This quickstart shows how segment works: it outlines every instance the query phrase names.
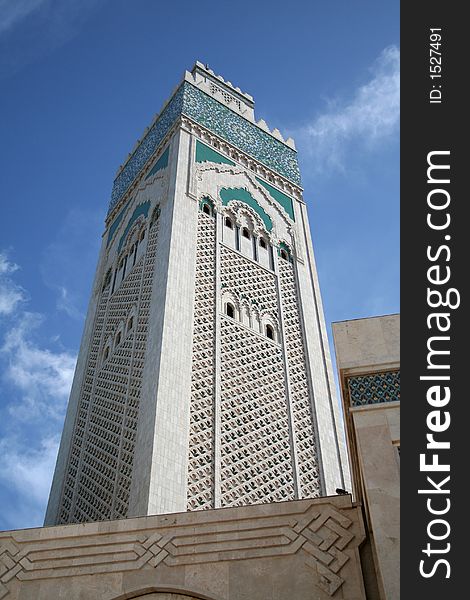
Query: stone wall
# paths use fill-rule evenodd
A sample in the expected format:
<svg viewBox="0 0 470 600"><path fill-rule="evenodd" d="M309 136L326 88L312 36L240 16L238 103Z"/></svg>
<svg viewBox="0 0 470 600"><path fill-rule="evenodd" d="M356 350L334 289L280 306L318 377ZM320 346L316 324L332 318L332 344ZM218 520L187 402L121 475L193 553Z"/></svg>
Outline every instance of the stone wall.
<svg viewBox="0 0 470 600"><path fill-rule="evenodd" d="M381 600L398 600L400 596L399 581L400 543L400 324L399 314L334 323L333 328L337 362L342 395L351 466L354 498L359 502L363 502L367 528L370 538L378 587L378 595L368 590L368 598L377 597Z"/></svg>
<svg viewBox="0 0 470 600"><path fill-rule="evenodd" d="M215 600L286 600L365 599L358 548L365 538L360 509L351 503L351 496L335 496L326 498L154 516L96 523L76 524L0 533L0 599L11 600L98 600L120 600L143 597L147 600L189 600L193 598Z"/></svg>

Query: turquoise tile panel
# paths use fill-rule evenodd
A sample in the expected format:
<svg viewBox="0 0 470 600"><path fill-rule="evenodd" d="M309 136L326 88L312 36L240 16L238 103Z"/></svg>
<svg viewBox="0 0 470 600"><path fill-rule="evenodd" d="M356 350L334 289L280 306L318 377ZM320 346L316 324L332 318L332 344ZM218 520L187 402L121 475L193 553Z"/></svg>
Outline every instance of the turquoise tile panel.
<svg viewBox="0 0 470 600"><path fill-rule="evenodd" d="M144 166L157 149L175 121L181 115L184 95L184 87L182 84L179 88L141 142L123 169L114 181L108 215L134 181Z"/></svg>
<svg viewBox="0 0 470 600"><path fill-rule="evenodd" d="M296 152L272 136L189 83L183 82L139 145L114 182L108 214L113 209L135 180L147 162L156 151L177 118L183 114L205 127L220 137L294 183L300 186L300 175Z"/></svg>
<svg viewBox="0 0 470 600"><path fill-rule="evenodd" d="M278 190L266 182L256 177L256 180L268 191L272 198L276 200L284 209L292 220L295 221L293 205L292 199L288 196L282 192Z"/></svg>
<svg viewBox="0 0 470 600"><path fill-rule="evenodd" d="M273 226L272 221L270 217L251 195L248 191L243 188L222 188L220 191L220 196L223 204L226 205L232 200L236 200L245 203L249 206L254 209L263 221L268 231L271 231Z"/></svg>
<svg viewBox="0 0 470 600"><path fill-rule="evenodd" d="M109 228L107 239L107 243L106 245L108 246L121 222L125 212L129 206L130 202L127 202L121 211L120 211L111 224Z"/></svg>
<svg viewBox="0 0 470 600"><path fill-rule="evenodd" d="M169 147L166 148L166 149L157 161L148 174L145 179L147 179L159 171L167 167L168 166L169 152Z"/></svg>
<svg viewBox="0 0 470 600"><path fill-rule="evenodd" d="M259 161L296 184L300 186L300 174L296 152L272 136L216 100L190 84L186 84L184 90L184 100L183 113L242 151L252 156Z"/></svg>
<svg viewBox="0 0 470 600"><path fill-rule="evenodd" d="M210 162L235 166L235 162L234 162L201 142L197 139L196 146L196 154L195 158L196 162Z"/></svg>
<svg viewBox="0 0 470 600"><path fill-rule="evenodd" d="M351 405L355 407L396 401L400 401L400 371L394 371L362 376L348 377L347 382L350 397Z"/></svg>
<svg viewBox="0 0 470 600"><path fill-rule="evenodd" d="M118 254L121 249L127 235L129 231L133 224L140 215L148 216L148 212L150 207L150 200L149 200L141 204L136 207L119 241L118 248Z"/></svg>

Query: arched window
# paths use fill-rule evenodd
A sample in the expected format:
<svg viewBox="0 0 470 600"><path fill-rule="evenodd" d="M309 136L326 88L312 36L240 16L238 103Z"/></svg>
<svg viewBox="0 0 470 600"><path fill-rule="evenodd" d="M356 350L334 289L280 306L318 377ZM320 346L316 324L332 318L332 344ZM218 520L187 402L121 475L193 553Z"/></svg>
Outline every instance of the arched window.
<svg viewBox="0 0 470 600"><path fill-rule="evenodd" d="M121 332L119 331L116 336L115 344L116 346L120 344L121 340Z"/></svg>
<svg viewBox="0 0 470 600"><path fill-rule="evenodd" d="M232 220L228 217L226 217L225 220L225 224L229 229L233 229L233 224Z"/></svg>
<svg viewBox="0 0 470 600"><path fill-rule="evenodd" d="M112 274L112 270L110 269L109 268L104 279L102 290L106 289L106 287L108 287L111 282Z"/></svg>
<svg viewBox="0 0 470 600"><path fill-rule="evenodd" d="M152 214L150 222L150 227L152 227L155 222L159 219L160 214L160 210L159 206L156 206L153 211Z"/></svg>
<svg viewBox="0 0 470 600"><path fill-rule="evenodd" d="M133 328L134 323L134 319L133 316L131 316L128 321L127 330L128 332L132 330Z"/></svg>
<svg viewBox="0 0 470 600"><path fill-rule="evenodd" d="M259 242L260 247L266 249L267 247L266 241L262 238L261 239L260 237Z"/></svg>
<svg viewBox="0 0 470 600"><path fill-rule="evenodd" d="M110 351L109 346L107 346L104 351L104 353L103 357L105 361L108 359Z"/></svg>
<svg viewBox="0 0 470 600"><path fill-rule="evenodd" d="M280 253L281 258L287 261L289 261L289 256L286 250L281 248Z"/></svg>
<svg viewBox="0 0 470 600"><path fill-rule="evenodd" d="M274 330L272 326L273 325L267 324L266 327L266 337L272 340L274 340L275 339L274 334Z"/></svg>
<svg viewBox="0 0 470 600"><path fill-rule="evenodd" d="M226 315L231 318L235 318L235 310L233 304L229 303L227 303L225 309Z"/></svg>
<svg viewBox="0 0 470 600"><path fill-rule="evenodd" d="M202 209L205 214L210 215L211 213L210 208L208 204L204 204Z"/></svg>
<svg viewBox="0 0 470 600"><path fill-rule="evenodd" d="M242 230L242 236L248 239L250 239L250 233L248 229L249 228L243 227Z"/></svg>

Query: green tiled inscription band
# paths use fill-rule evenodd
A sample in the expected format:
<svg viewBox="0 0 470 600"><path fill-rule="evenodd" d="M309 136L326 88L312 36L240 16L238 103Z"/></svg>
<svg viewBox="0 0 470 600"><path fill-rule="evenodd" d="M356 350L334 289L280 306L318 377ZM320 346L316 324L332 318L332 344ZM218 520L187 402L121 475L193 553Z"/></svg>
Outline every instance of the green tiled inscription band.
<svg viewBox="0 0 470 600"><path fill-rule="evenodd" d="M112 211L129 188L162 142L174 123L181 115L185 115L257 160L295 184L300 186L300 175L296 152L272 136L205 93L187 82L183 82L140 143L114 181L110 205L108 215ZM269 185L272 194L290 214L289 198ZM260 182L266 187L265 182Z"/></svg>
<svg viewBox="0 0 470 600"><path fill-rule="evenodd" d="M351 405L355 407L388 402L400 401L400 371L395 371L391 372L385 372L362 376L348 377L347 382Z"/></svg>

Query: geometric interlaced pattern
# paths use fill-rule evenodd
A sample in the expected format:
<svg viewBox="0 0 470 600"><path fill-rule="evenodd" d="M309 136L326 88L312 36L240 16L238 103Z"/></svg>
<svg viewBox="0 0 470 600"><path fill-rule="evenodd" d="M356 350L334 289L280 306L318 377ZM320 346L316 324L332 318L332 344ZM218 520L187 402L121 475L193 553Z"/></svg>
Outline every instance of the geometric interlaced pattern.
<svg viewBox="0 0 470 600"><path fill-rule="evenodd" d="M279 262L281 294L284 314L284 342L287 350L289 376L295 445L297 450L299 473L299 481L301 498L321 496L321 485L318 466L318 454L313 424L314 420L309 395L303 340L299 313L297 289L293 264L280 258Z"/></svg>
<svg viewBox="0 0 470 600"><path fill-rule="evenodd" d="M279 259L279 275L220 243L220 290L216 290L216 223L214 217L200 210L198 217L191 400L187 508L193 510L215 507L215 488L220 485L220 506L227 507L294 499L296 495L294 480L292 446L296 448L300 497L315 497L321 495L321 490L311 402L310 398L294 268L290 262ZM283 310L279 344L226 315L220 314L220 340L216 340L216 305L220 293L229 292L237 299L246 301L262 315L266 312L280 321L277 281L278 276ZM216 465L216 413L220 421L220 464ZM287 404L286 371L289 377L292 425ZM216 395L216 361L220 361L220 389ZM288 364L286 369L281 343L285 346ZM220 402L219 411L215 410L215 402Z"/></svg>
<svg viewBox="0 0 470 600"><path fill-rule="evenodd" d="M294 499L293 465L292 461L282 352L279 346L266 338L245 328L232 319L222 316L221 322L221 506L236 506Z"/></svg>
<svg viewBox="0 0 470 600"><path fill-rule="evenodd" d="M142 379L142 374L146 344L158 230L158 220L148 231L147 249L128 274L117 291L110 297L110 284L103 290L98 304L70 452L66 472L59 515L59 523L81 522L120 518L127 516ZM124 329L122 342L112 351L107 361L103 362L103 349L109 336L114 336L119 323L125 323L131 309L135 310L134 326L127 333Z"/></svg>
<svg viewBox="0 0 470 600"><path fill-rule="evenodd" d="M194 312L192 370L188 472L187 510L195 510L214 507L214 402L215 380L215 277L216 273L215 264L216 257L215 238L215 218L199 210L198 223L196 259L195 299Z"/></svg>
<svg viewBox="0 0 470 600"><path fill-rule="evenodd" d="M237 298L244 297L256 305L259 311L268 311L278 318L278 307L276 283L276 278L275 274L260 266L221 244L221 283L224 291L228 290L234 293Z"/></svg>

